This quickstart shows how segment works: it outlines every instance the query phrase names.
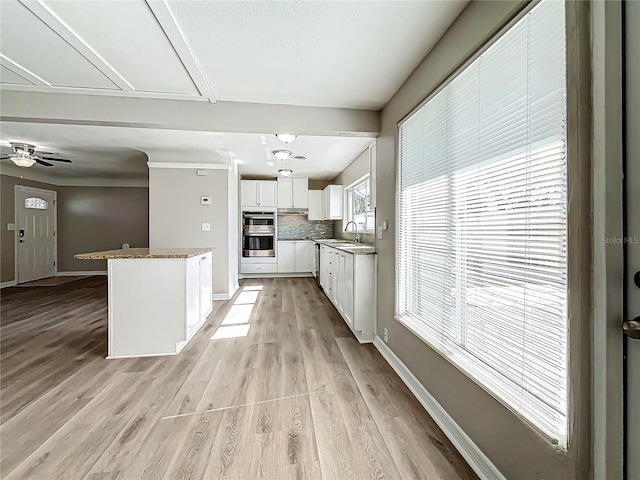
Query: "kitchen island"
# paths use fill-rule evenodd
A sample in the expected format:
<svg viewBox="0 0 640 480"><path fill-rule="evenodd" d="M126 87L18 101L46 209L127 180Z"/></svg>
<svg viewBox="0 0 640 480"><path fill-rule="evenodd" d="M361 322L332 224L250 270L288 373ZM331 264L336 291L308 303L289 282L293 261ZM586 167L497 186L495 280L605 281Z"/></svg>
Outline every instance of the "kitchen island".
<svg viewBox="0 0 640 480"><path fill-rule="evenodd" d="M205 322L212 309L212 248L175 249L161 248L130 248L74 255L76 259L93 260L106 258L108 265L108 358L118 358L175 355L181 351Z"/></svg>

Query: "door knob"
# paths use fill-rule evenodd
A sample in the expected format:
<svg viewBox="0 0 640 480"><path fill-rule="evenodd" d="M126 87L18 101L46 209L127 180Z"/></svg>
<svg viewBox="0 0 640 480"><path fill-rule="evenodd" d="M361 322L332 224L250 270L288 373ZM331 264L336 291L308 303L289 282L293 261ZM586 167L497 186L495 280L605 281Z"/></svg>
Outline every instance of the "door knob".
<svg viewBox="0 0 640 480"><path fill-rule="evenodd" d="M640 339L640 316L632 320L626 321L622 324L624 333L629 337L635 339Z"/></svg>

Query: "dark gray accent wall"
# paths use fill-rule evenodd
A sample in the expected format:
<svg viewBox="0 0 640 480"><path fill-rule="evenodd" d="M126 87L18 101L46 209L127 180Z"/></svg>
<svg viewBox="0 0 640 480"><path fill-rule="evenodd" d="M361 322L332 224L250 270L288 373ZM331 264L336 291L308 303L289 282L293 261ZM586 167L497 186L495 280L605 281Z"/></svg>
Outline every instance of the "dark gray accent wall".
<svg viewBox="0 0 640 480"><path fill-rule="evenodd" d="M89 261L74 260L74 255L80 253L119 248L124 243L128 243L133 247L148 247L148 208L148 187L104 187L82 186L59 186L0 174L0 255L1 259L0 282L14 281L15 271L15 232L7 229L7 223L15 223L15 186L19 185L51 190L57 192L57 255L57 272L82 271L106 271L106 260Z"/></svg>
<svg viewBox="0 0 640 480"><path fill-rule="evenodd" d="M128 243L132 247L148 247L149 215L149 189L144 187L97 187L67 186L58 188L58 230L59 234L58 247L58 271L106 271L106 260L74 260L74 255L80 253L121 248L122 243Z"/></svg>

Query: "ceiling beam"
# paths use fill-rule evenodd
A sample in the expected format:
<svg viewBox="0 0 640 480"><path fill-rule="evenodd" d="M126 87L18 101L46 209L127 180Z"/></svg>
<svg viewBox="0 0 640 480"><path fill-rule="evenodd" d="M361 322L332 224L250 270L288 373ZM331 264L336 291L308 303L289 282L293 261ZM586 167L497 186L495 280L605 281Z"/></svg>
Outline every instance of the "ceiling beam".
<svg viewBox="0 0 640 480"><path fill-rule="evenodd" d="M215 103L216 99L209 83L203 72L195 55L190 47L169 6L164 0L157 0L151 1L147 0L146 2L164 32L201 95L209 100L210 102Z"/></svg>
<svg viewBox="0 0 640 480"><path fill-rule="evenodd" d="M379 111L339 108L233 102L220 102L214 103L145 98L113 97L56 93L37 93L0 90L0 100L2 107L0 121L39 123L113 126L216 132L258 133L274 133L283 132L304 135L356 136L375 137L380 133L380 116Z"/></svg>
<svg viewBox="0 0 640 480"><path fill-rule="evenodd" d="M30 0L32 1L19 0L23 5L91 63L102 73L108 78L119 88L124 91L135 91L134 87L112 66L103 58L59 17L47 6L40 0Z"/></svg>
<svg viewBox="0 0 640 480"><path fill-rule="evenodd" d="M43 79L7 57L0 52L0 64L1 64L18 75L30 82L35 86L48 88L52 86Z"/></svg>

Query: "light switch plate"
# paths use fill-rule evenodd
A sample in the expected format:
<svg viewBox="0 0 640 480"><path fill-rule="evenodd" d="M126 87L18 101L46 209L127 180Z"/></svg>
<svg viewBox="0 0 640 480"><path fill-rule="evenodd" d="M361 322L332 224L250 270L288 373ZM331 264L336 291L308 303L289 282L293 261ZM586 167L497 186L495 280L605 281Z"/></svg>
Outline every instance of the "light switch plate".
<svg viewBox="0 0 640 480"><path fill-rule="evenodd" d="M201 197L201 205L212 205L212 201L211 197L206 196L202 196L204 197Z"/></svg>
<svg viewBox="0 0 640 480"><path fill-rule="evenodd" d="M13 223L8 223L7 226L7 230L10 231L15 231L15 224Z"/></svg>
<svg viewBox="0 0 640 480"><path fill-rule="evenodd" d="M202 231L207 232L211 231L211 224L206 222L203 222L202 225Z"/></svg>

